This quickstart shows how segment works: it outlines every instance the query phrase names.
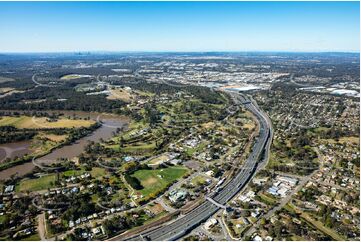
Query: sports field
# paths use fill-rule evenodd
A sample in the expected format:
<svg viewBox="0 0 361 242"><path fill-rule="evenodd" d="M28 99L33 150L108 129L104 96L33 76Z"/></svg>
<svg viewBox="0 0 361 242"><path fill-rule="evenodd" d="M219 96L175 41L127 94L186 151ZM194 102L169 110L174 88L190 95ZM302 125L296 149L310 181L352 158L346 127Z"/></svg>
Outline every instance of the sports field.
<svg viewBox="0 0 361 242"><path fill-rule="evenodd" d="M144 199L146 199L150 196L162 191L170 184L182 177L188 172L188 168L177 166L173 166L175 167L170 167L161 169L139 170L135 172L132 176L138 179L144 188L139 190L140 194L144 196Z"/></svg>

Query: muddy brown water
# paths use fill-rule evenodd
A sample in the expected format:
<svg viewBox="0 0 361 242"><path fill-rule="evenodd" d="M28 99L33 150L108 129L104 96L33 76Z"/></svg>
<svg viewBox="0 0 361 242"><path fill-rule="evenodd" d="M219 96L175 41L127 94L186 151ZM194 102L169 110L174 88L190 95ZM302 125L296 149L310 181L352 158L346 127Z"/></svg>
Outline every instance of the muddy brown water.
<svg viewBox="0 0 361 242"><path fill-rule="evenodd" d="M30 147L31 143L31 141L19 141L21 142L16 142L4 144L0 144L0 163L5 161L6 158L8 158L12 159L16 157L21 157L27 154L31 153Z"/></svg>
<svg viewBox="0 0 361 242"><path fill-rule="evenodd" d="M79 156L83 151L85 147L88 143L90 141L98 142L102 139L106 140L112 137L117 128L121 128L126 126L129 121L126 117L108 114L92 113L73 111L48 111L48 113L63 113L66 117L67 115L71 116L75 115L79 117L85 118L89 118L95 120L99 119L102 123L102 126L89 135L80 139L72 144L64 146L60 148L54 150L50 153L46 155L35 160L35 163L42 165L57 163L57 159L66 158L70 159ZM12 175L21 176L31 172L35 167L32 161L19 165L0 171L0 180L4 180L9 179ZM0 148L0 158L2 161L3 153ZM19 148L20 146L15 146L12 148ZM6 157L6 151L5 154Z"/></svg>

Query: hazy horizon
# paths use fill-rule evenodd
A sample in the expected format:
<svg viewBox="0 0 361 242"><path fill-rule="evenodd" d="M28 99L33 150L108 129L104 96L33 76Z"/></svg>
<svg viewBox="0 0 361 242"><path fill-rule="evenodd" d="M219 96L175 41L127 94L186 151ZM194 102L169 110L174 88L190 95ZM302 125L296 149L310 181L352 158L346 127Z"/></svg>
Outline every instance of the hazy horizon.
<svg viewBox="0 0 361 242"><path fill-rule="evenodd" d="M360 51L303 51L289 51L285 50L285 51L279 50L281 51L273 50L263 50L245 51L239 50L231 51L233 50L225 51L211 51L213 50L205 51L171 51L173 50L165 51L149 51L145 50L131 51L132 50L126 51L121 51L111 50L107 51L97 50L84 50L80 51L76 50L71 50L67 51L18 51L20 52L12 51L0 51L0 54L85 54L83 55L90 54L117 54L146 53L150 54L151 53L173 53L177 54L186 53L198 53L196 54L205 53L214 53L218 54L225 53L270 53L274 54L291 53L313 53L318 54L316 53L323 54L333 53L340 54L360 54Z"/></svg>

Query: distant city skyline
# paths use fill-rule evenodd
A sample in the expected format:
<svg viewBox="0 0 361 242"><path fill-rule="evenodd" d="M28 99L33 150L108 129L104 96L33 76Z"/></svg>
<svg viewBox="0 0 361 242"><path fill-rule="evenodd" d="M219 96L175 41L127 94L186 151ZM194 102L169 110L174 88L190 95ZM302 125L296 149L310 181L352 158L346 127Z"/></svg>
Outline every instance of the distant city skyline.
<svg viewBox="0 0 361 242"><path fill-rule="evenodd" d="M89 52L102 51L127 52L206 52L229 51L240 52L244 51L271 52L359 52L360 38L360 7L359 2L0 2L0 52Z"/></svg>

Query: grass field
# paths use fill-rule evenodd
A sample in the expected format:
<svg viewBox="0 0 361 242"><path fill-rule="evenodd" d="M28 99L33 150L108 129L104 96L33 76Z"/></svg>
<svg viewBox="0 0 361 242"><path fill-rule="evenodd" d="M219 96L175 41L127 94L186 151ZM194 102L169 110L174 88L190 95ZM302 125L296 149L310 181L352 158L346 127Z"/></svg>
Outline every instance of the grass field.
<svg viewBox="0 0 361 242"><path fill-rule="evenodd" d="M43 190L54 187L55 186L54 183L56 179L56 175L54 174L50 174L52 175L47 175L39 178L33 179L29 179L21 181L18 188L20 192L31 191L29 192Z"/></svg>
<svg viewBox="0 0 361 242"><path fill-rule="evenodd" d="M95 123L95 121L89 120L74 120L63 118L60 119L56 121L52 122L47 121L47 118L43 117L39 118L35 117L23 116L15 117L5 116L0 118L0 126L13 126L17 128L23 129L42 128L69 128L88 127L93 124Z"/></svg>
<svg viewBox="0 0 361 242"><path fill-rule="evenodd" d="M206 183L206 179L208 179L202 175L201 175L194 177L191 181L191 183L194 185L201 185Z"/></svg>
<svg viewBox="0 0 361 242"><path fill-rule="evenodd" d="M21 181L17 187L17 190L21 192L30 191L30 192L35 191L44 190L46 189L55 187L54 183L56 179L56 175L55 174L51 174L39 178L31 179L25 179ZM87 171L83 170L69 170L60 174L60 177L65 177L78 176L83 174ZM106 170L103 168L94 167L89 173L95 178L106 175Z"/></svg>
<svg viewBox="0 0 361 242"><path fill-rule="evenodd" d="M138 154L150 154L156 147L156 142L155 141L148 143L144 143L140 142L127 146L121 147L117 144L113 145L106 145L107 148L110 148L115 150L116 151L120 151L125 153ZM159 143L161 143L160 141Z"/></svg>
<svg viewBox="0 0 361 242"><path fill-rule="evenodd" d="M162 142L159 138L158 141L154 140L149 141L146 143L142 142L138 142L130 145L128 146L122 147L116 146L115 148L125 153L140 154L146 154L152 152L157 146L157 141L159 145Z"/></svg>
<svg viewBox="0 0 361 242"><path fill-rule="evenodd" d="M39 241L40 239L40 235L39 237L38 233L34 233L36 234L33 234L29 236L22 239L20 240L25 241Z"/></svg>
<svg viewBox="0 0 361 242"><path fill-rule="evenodd" d="M338 139L338 144L339 143L348 143L359 144L360 142L360 138L358 137L352 136L348 136L350 137L342 137ZM333 143L331 144L337 143L337 141L334 139L322 139L322 141L324 141L328 143Z"/></svg>
<svg viewBox="0 0 361 242"><path fill-rule="evenodd" d="M6 217L6 215L0 215L0 224L1 224L5 221Z"/></svg>
<svg viewBox="0 0 361 242"><path fill-rule="evenodd" d="M92 177L96 178L97 177L104 176L106 174L106 170L104 168L94 167L93 167L91 171L88 173L90 173ZM72 170L64 171L62 174L62 176L67 177L75 176L79 176L85 173L86 173L85 169L80 169L82 170Z"/></svg>
<svg viewBox="0 0 361 242"><path fill-rule="evenodd" d="M272 197L267 195L263 193L259 193L258 195L261 199L261 200L267 204L273 205L277 203L277 200Z"/></svg>
<svg viewBox="0 0 361 242"><path fill-rule="evenodd" d="M45 138L50 140L54 142L61 142L65 140L68 136L69 135L57 135L53 134L39 133L38 137L41 138Z"/></svg>
<svg viewBox="0 0 361 242"><path fill-rule="evenodd" d="M132 176L138 179L144 188L138 191L146 198L150 195L162 191L170 184L182 177L188 172L188 169L180 166L176 166L174 167L170 167L162 169L150 170L139 170L135 172Z"/></svg>
<svg viewBox="0 0 361 242"><path fill-rule="evenodd" d="M186 149L186 153L191 156L196 152L200 152L201 151L207 146L207 142L203 142L201 143L195 147L193 148L188 148Z"/></svg>
<svg viewBox="0 0 361 242"><path fill-rule="evenodd" d="M103 168L95 167L94 166L90 172L91 176L94 178L95 178L106 175L106 170Z"/></svg>

